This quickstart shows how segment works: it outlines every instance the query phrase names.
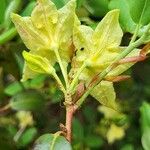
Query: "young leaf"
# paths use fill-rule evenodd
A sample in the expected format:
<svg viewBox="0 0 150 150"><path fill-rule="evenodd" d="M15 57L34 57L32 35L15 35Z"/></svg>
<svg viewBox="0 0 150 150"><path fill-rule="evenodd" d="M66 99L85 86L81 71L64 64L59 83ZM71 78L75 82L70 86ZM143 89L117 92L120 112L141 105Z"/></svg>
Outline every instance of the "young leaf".
<svg viewBox="0 0 150 150"><path fill-rule="evenodd" d="M126 0L111 0L109 3L109 9L119 9L120 11L120 15L119 19L120 17L120 22L123 30L126 32L134 33L136 25L134 21L132 19L130 13L128 4Z"/></svg>
<svg viewBox="0 0 150 150"><path fill-rule="evenodd" d="M21 92L12 97L10 103L11 108L15 110L31 110L35 111L38 110L38 111L42 109L43 107L44 109L44 101L45 101L43 97L40 93L36 91L30 91L32 90L28 91Z"/></svg>
<svg viewBox="0 0 150 150"><path fill-rule="evenodd" d="M69 142L62 136L61 136L56 133L54 134L45 134L38 138L35 144L34 150L71 150L71 146Z"/></svg>
<svg viewBox="0 0 150 150"><path fill-rule="evenodd" d="M105 81L103 81L100 83L92 90L91 95L103 105L116 110L118 109L117 106L116 102L115 99L116 101L116 96L113 85L111 82Z"/></svg>
<svg viewBox="0 0 150 150"><path fill-rule="evenodd" d="M55 70L51 65L49 61L45 58L42 57L38 55L34 55L28 52L24 51L23 52L24 59L25 59L27 64L29 68L35 72L40 73L53 74L53 73Z"/></svg>
<svg viewBox="0 0 150 150"><path fill-rule="evenodd" d="M150 14L149 16L150 8L150 0L137 0L139 1L135 0L127 0L127 1L129 5L130 11L132 18L134 21L135 22L138 24L146 25L147 24L150 22Z"/></svg>

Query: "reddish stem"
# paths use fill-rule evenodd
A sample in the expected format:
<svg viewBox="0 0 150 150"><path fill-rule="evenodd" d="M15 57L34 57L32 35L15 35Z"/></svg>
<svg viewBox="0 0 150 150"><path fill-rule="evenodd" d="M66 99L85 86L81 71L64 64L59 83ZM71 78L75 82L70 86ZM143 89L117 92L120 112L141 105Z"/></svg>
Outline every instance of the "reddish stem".
<svg viewBox="0 0 150 150"><path fill-rule="evenodd" d="M71 105L67 107L66 110L66 126L65 124L66 128L66 138L71 144L72 136L72 124L73 116L77 108L73 105Z"/></svg>

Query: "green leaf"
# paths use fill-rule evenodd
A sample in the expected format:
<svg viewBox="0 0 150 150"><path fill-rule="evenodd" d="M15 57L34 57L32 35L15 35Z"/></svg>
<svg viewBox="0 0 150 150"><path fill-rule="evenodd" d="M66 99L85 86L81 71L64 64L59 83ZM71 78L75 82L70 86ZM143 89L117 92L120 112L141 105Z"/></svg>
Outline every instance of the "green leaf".
<svg viewBox="0 0 150 150"><path fill-rule="evenodd" d="M150 8L150 0L137 0L139 1L135 0L127 0L127 1L129 5L131 15L133 20L138 24L146 25L147 24L150 22L150 14L149 16Z"/></svg>
<svg viewBox="0 0 150 150"><path fill-rule="evenodd" d="M17 82L13 82L13 83L7 86L4 91L5 93L6 94L10 96L12 96L18 93L19 91L20 93L23 89L22 85L20 84L22 83Z"/></svg>
<svg viewBox="0 0 150 150"><path fill-rule="evenodd" d="M65 4L64 0L51 0L54 2L58 9L64 6Z"/></svg>
<svg viewBox="0 0 150 150"><path fill-rule="evenodd" d="M140 120L142 132L143 133L142 136L142 143L144 150L149 150L150 146L150 104L146 102L143 102L142 106L140 108L141 117Z"/></svg>
<svg viewBox="0 0 150 150"><path fill-rule="evenodd" d="M134 33L136 25L132 19L130 13L128 4L126 0L111 0L109 3L109 9L119 9L120 11L120 15L119 19L120 17L120 22L122 27L125 32L127 32Z"/></svg>
<svg viewBox="0 0 150 150"><path fill-rule="evenodd" d="M89 146L91 148L99 148L103 145L103 141L100 136L94 135L89 135L87 136L86 136L84 140L87 146Z"/></svg>
<svg viewBox="0 0 150 150"><path fill-rule="evenodd" d="M50 63L47 59L48 58L44 58L38 55L34 55L28 52L24 51L23 52L24 59L25 59L27 64L29 68L35 72L40 73L53 74L54 71L55 73L55 69L52 67Z"/></svg>
<svg viewBox="0 0 150 150"><path fill-rule="evenodd" d="M143 132L147 130L148 128L150 131L150 104L146 103L148 102L143 102L142 106L140 108L141 118L140 119L141 127Z"/></svg>
<svg viewBox="0 0 150 150"><path fill-rule="evenodd" d="M90 13L94 16L99 17L103 17L109 10L108 11L108 6L109 0L89 0L91 1L86 1L86 5L84 5Z"/></svg>
<svg viewBox="0 0 150 150"><path fill-rule="evenodd" d="M4 17L6 6L6 0L1 0L0 9L0 24L3 23L4 19Z"/></svg>
<svg viewBox="0 0 150 150"><path fill-rule="evenodd" d="M23 147L27 145L32 142L35 137L37 133L37 129L33 127L31 128L30 128L26 130L25 131L21 136L19 139L18 143L20 147Z"/></svg>
<svg viewBox="0 0 150 150"><path fill-rule="evenodd" d="M80 143L78 142L83 142L84 138L84 130L83 126L78 119L74 118L73 121L73 138L75 142Z"/></svg>
<svg viewBox="0 0 150 150"><path fill-rule="evenodd" d="M150 148L150 127L149 130L147 130L143 133L142 138L142 145L144 149L145 150L149 150Z"/></svg>
<svg viewBox="0 0 150 150"><path fill-rule="evenodd" d="M10 26L11 22L10 17L11 13L17 12L20 8L22 1L20 0L12 0L9 4L5 12L5 16L4 21L5 27L8 29Z"/></svg>
<svg viewBox="0 0 150 150"><path fill-rule="evenodd" d="M118 109L117 106L115 99L116 101L116 95L114 90L113 83L107 81L103 81L97 85L92 91L90 94L103 105L110 108L117 110Z"/></svg>
<svg viewBox="0 0 150 150"><path fill-rule="evenodd" d="M31 91L27 91L21 92L12 97L10 103L11 108L15 110L33 110L31 111L42 110L40 109L44 108L44 101L45 101L42 95L38 92L34 90L29 90Z"/></svg>
<svg viewBox="0 0 150 150"><path fill-rule="evenodd" d="M53 134L45 134L38 138L38 139L35 144L34 150L70 150L72 149L70 143L62 136L61 136L57 133Z"/></svg>
<svg viewBox="0 0 150 150"><path fill-rule="evenodd" d="M134 150L134 148L132 144L128 144L124 145L121 149L122 150Z"/></svg>
<svg viewBox="0 0 150 150"><path fill-rule="evenodd" d="M30 15L32 11L36 4L36 2L35 1L31 1L25 8L22 13L22 16L26 16Z"/></svg>

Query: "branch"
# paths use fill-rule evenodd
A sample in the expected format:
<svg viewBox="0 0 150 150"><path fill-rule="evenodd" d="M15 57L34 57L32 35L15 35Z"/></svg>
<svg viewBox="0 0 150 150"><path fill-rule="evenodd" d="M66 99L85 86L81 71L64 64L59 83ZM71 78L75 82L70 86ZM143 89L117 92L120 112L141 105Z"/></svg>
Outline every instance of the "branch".
<svg viewBox="0 0 150 150"><path fill-rule="evenodd" d="M98 81L93 84L93 85L89 87L82 97L76 102L76 105L79 107L90 93L96 85L97 85L105 78L108 73L118 66L119 65L115 65L118 64L119 60L123 59L124 58L134 49L138 47L142 44L143 44L144 41L148 34L148 32L150 29L150 22L148 26L147 25L147 30L145 32L141 37L141 38L134 42L129 44L129 46L117 57L116 58L113 62L113 63L108 66L105 70L98 75L99 79Z"/></svg>

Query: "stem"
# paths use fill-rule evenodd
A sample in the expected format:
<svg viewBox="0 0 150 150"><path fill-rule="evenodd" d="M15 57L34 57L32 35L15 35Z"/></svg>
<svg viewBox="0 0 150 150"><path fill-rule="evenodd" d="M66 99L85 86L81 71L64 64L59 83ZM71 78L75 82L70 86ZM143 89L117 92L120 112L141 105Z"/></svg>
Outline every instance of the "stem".
<svg viewBox="0 0 150 150"><path fill-rule="evenodd" d="M0 108L0 113L1 113L9 109L10 108L10 104L5 105L4 107Z"/></svg>
<svg viewBox="0 0 150 150"><path fill-rule="evenodd" d="M145 32L141 38L133 43L129 44L129 46L119 55L118 56L113 62L113 63L108 66L104 71L99 74L99 78L98 82L97 82L88 89L87 90L84 94L76 103L76 104L78 107L82 104L85 99L90 93L95 86L100 83L107 74L115 68L114 65L115 64L120 60L123 58L125 58L131 51L137 47L138 47L142 44L146 37L150 28L150 24L149 24L146 31Z"/></svg>
<svg viewBox="0 0 150 150"><path fill-rule="evenodd" d="M26 127L26 126L22 127L21 127L16 134L13 139L14 139L15 142L17 142L21 136L24 131Z"/></svg>
<svg viewBox="0 0 150 150"><path fill-rule="evenodd" d="M15 37L17 33L16 29L14 27L12 28L0 35L0 45L4 44L5 43Z"/></svg>
<svg viewBox="0 0 150 150"><path fill-rule="evenodd" d="M68 87L68 80L67 73L63 66L62 61L59 54L58 49L55 49L54 51L56 56L61 69L65 82L66 86L67 89Z"/></svg>
<svg viewBox="0 0 150 150"><path fill-rule="evenodd" d="M139 23L136 27L135 31L130 42L130 44L134 42L136 39L139 32L140 27Z"/></svg>
<svg viewBox="0 0 150 150"><path fill-rule="evenodd" d="M65 127L66 125L66 132L67 130L66 134L66 138L71 144L72 136L72 128L73 114L75 113L76 109L74 105L70 105L66 107L66 122Z"/></svg>
<svg viewBox="0 0 150 150"><path fill-rule="evenodd" d="M60 88L65 95L66 91L61 81L55 72L52 74L53 76L56 80Z"/></svg>
<svg viewBox="0 0 150 150"><path fill-rule="evenodd" d="M86 63L83 63L80 69L79 69L71 83L69 91L71 91L75 88L74 87L76 84L78 80L78 78L81 73L85 68L86 67Z"/></svg>

